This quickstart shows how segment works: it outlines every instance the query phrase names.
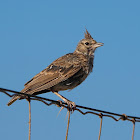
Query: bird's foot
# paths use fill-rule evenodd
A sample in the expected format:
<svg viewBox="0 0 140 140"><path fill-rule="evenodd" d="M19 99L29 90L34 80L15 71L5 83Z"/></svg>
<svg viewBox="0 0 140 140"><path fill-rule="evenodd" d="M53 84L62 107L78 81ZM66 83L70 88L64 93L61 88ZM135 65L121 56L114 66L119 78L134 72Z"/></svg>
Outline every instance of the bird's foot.
<svg viewBox="0 0 140 140"><path fill-rule="evenodd" d="M73 102L65 98L65 99L62 100L67 104L67 107L70 111L74 112L74 111L76 107L76 106L75 102ZM62 101L60 100L56 100L60 103L55 105L57 105L57 107L62 107L61 111L64 107L62 105Z"/></svg>
<svg viewBox="0 0 140 140"><path fill-rule="evenodd" d="M59 103L55 105L58 107L62 107L62 101L61 100L57 100L58 102Z"/></svg>
<svg viewBox="0 0 140 140"><path fill-rule="evenodd" d="M69 100L64 100L65 103L67 103L68 107L69 110L73 112L74 112L74 111L76 107L76 106L75 102L73 102Z"/></svg>
<svg viewBox="0 0 140 140"><path fill-rule="evenodd" d="M57 116L57 118L60 113L64 108L62 105L62 101L58 100L56 100L60 103L56 105L58 106L56 107L61 107L60 111L58 112Z"/></svg>

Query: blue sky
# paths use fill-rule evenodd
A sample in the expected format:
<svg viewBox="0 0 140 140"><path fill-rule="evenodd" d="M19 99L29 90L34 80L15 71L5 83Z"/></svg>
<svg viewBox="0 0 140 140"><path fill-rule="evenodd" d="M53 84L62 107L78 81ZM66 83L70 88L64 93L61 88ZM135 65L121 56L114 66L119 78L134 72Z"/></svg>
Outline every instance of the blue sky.
<svg viewBox="0 0 140 140"><path fill-rule="evenodd" d="M59 92L64 96L73 101L77 104L118 113L136 116L140 116L140 83L140 45L139 41L140 35L140 1L136 0L132 1L128 0L121 0L115 1L109 0L105 0L69 1L30 0L31 1L7 0L0 0L0 48L1 52L0 57L0 63L1 67L0 72L0 87L11 89L19 91L23 88L25 83L29 80L36 74L48 66L52 61L65 54L74 51L78 43L84 36L85 26L96 41L104 43L104 46L99 48L95 53L94 66L93 73L78 87L71 91ZM41 103L34 101L32 103L32 140L44 140L65 139L67 120L65 120L66 110L63 110L57 118L57 115L60 108L54 106L48 107ZM0 139L8 140L12 139L17 140L23 140L28 139L28 103L25 101L18 101L9 107L5 106L10 98L0 93L0 131L1 129ZM71 116L71 120L69 134L69 140L74 140L78 139L83 140L87 139L90 140L97 139L98 137L100 119L97 116L89 115L84 116L75 111ZM107 118L103 118L102 139L112 140L125 139L131 139L132 127L132 123L125 121L116 122ZM135 140L139 139L140 124L136 123ZM57 100L60 99L51 93L41 95L41 96Z"/></svg>

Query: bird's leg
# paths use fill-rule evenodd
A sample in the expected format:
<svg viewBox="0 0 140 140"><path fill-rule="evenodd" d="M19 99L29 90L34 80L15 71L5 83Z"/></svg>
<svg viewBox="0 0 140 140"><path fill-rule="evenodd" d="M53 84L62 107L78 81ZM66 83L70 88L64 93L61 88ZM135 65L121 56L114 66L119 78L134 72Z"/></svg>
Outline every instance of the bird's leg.
<svg viewBox="0 0 140 140"><path fill-rule="evenodd" d="M73 102L64 97L57 92L52 91L53 93L59 97L66 103L67 103L71 110L73 110L71 109L76 107L76 104Z"/></svg>

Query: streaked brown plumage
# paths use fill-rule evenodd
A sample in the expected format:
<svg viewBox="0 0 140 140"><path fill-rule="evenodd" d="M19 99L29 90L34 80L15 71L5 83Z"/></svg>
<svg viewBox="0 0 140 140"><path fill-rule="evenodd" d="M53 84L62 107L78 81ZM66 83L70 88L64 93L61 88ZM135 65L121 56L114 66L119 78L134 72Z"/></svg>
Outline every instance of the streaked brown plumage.
<svg viewBox="0 0 140 140"><path fill-rule="evenodd" d="M103 43L97 43L91 36L87 30L86 29L85 38L80 41L77 46L76 50L72 53L67 54L59 58L52 63L45 69L32 78L32 79L25 84L25 88L20 92L28 94L33 94L35 95L52 91L54 93L66 102L73 105L74 103L70 101L58 93L58 91L61 91L74 88L83 82L92 70L93 66L94 53L97 47L99 47L103 45ZM15 96L9 101L8 106L12 104L16 100L21 98L21 96Z"/></svg>

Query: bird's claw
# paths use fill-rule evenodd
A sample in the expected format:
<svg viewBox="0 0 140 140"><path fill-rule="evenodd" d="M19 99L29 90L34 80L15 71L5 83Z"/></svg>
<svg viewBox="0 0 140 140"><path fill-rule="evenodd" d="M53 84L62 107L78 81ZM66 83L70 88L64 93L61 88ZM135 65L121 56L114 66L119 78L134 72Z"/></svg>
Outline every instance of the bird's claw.
<svg viewBox="0 0 140 140"><path fill-rule="evenodd" d="M60 103L55 105L58 107L61 107L62 105L62 101L60 100L56 100Z"/></svg>
<svg viewBox="0 0 140 140"><path fill-rule="evenodd" d="M75 112L74 111L76 107L76 104L74 102L67 100L66 102L68 106L69 111Z"/></svg>

